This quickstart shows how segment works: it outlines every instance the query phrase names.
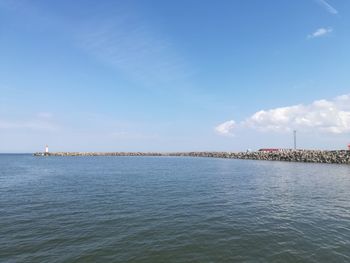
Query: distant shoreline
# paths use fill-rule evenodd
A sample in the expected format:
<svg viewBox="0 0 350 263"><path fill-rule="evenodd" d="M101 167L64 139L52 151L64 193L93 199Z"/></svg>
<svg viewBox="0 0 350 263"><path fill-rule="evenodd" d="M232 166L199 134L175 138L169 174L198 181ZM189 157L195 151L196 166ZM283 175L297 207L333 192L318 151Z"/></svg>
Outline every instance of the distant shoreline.
<svg viewBox="0 0 350 263"><path fill-rule="evenodd" d="M248 152L171 152L167 153L151 152L47 152L49 153L40 152L34 153L34 156L85 156L167 156L200 157L226 158L231 159L238 159L261 160L276 161L297 162L320 163L349 164L350 164L350 151L348 150L320 151L322 150L284 150L282 151L278 151L266 152L262 151Z"/></svg>

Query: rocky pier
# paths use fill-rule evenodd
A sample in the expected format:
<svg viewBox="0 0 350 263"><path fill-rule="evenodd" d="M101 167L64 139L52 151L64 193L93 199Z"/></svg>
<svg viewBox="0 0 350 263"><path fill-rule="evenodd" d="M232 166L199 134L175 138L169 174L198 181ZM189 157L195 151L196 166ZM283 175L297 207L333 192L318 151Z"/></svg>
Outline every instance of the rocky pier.
<svg viewBox="0 0 350 263"><path fill-rule="evenodd" d="M314 163L323 163L346 164L350 164L350 151L348 150L320 151L322 150L282 150L284 151L263 152L265 151L243 152L172 152L168 153L146 152L50 152L44 153L42 152L34 153L34 156L172 156L195 157L227 158L234 159L264 160L269 161L305 162Z"/></svg>

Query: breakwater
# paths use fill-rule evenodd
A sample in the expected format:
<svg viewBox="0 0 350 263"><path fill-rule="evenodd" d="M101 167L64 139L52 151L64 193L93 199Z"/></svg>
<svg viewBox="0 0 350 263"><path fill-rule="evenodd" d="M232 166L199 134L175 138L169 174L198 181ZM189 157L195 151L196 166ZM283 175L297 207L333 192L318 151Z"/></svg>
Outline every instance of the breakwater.
<svg viewBox="0 0 350 263"><path fill-rule="evenodd" d="M258 160L277 161L300 162L323 163L350 164L350 151L346 150L323 151L317 150L284 150L285 151L262 152L264 151L246 152L174 152L164 153L150 152L54 152L44 153L42 152L34 153L34 156L172 156L205 157L220 158L243 159Z"/></svg>

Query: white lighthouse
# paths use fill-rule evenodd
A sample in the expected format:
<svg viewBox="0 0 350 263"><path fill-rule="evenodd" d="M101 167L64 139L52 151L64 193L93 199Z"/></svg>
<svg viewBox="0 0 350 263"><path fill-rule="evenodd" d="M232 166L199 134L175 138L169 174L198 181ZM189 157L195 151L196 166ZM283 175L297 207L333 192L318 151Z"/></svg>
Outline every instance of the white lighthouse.
<svg viewBox="0 0 350 263"><path fill-rule="evenodd" d="M48 153L49 151L48 145L46 145L45 148L45 153Z"/></svg>

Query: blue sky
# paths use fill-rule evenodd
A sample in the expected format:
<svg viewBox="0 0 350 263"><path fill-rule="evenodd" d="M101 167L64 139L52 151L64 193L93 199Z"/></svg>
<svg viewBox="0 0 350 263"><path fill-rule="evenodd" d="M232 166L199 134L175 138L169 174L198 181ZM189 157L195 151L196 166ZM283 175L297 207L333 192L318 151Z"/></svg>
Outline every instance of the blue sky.
<svg viewBox="0 0 350 263"><path fill-rule="evenodd" d="M293 147L292 130L297 129L299 148L343 149L350 140L350 51L350 1L340 0L267 1L255 0L201 1L197 0L161 1L60 1L0 0L0 152L29 152L42 150L47 143L52 151L178 151L221 150L234 151L264 147Z"/></svg>

